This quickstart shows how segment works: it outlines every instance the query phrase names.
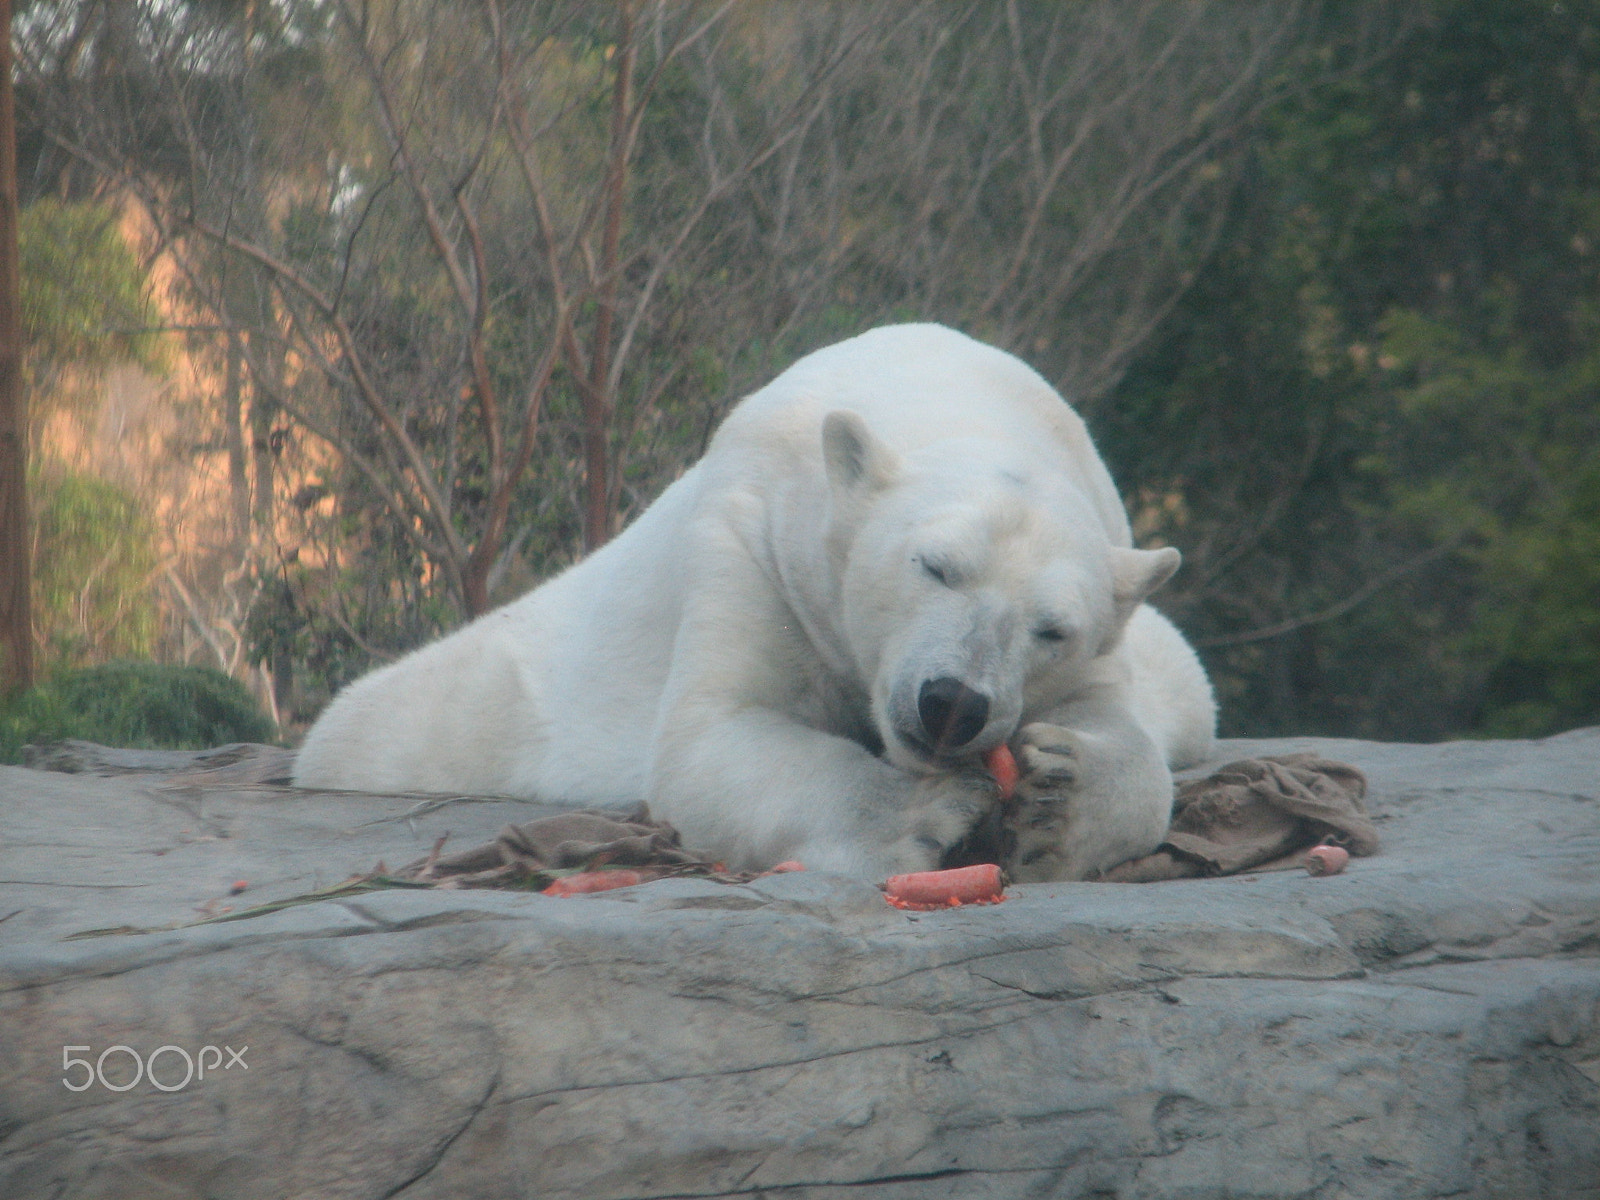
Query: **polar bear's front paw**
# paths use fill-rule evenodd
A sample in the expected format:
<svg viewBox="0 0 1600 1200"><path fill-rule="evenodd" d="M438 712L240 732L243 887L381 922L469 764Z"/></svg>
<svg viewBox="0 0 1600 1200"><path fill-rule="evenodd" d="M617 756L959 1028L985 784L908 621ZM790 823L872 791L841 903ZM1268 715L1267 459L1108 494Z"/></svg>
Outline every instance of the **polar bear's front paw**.
<svg viewBox="0 0 1600 1200"><path fill-rule="evenodd" d="M903 812L900 836L891 839L888 849L888 864L891 873L939 869L951 848L967 839L977 825L997 809L999 798L997 784L987 771L974 767L945 774L923 777L915 783L908 807Z"/></svg>
<svg viewBox="0 0 1600 1200"><path fill-rule="evenodd" d="M1079 781L1082 769L1082 753L1077 735L1066 727L1040 722L1023 726L1019 733L1020 745L1018 795L1030 794L1041 797L1061 794Z"/></svg>
<svg viewBox="0 0 1600 1200"><path fill-rule="evenodd" d="M1166 829L1172 806L1172 776L1152 742L1130 723L1098 731L1040 722L1028 725L1019 732L1017 755L1020 775L1013 800L1001 820L1009 852L1005 865L1017 883L1091 878L1123 860L1153 851Z"/></svg>
<svg viewBox="0 0 1600 1200"><path fill-rule="evenodd" d="M1070 841L1074 801L1082 782L1084 765L1077 735L1062 726L1035 722L1020 729L1018 737L1019 780L1002 822L1009 850L1008 873L1018 882L1038 882L1063 878L1064 851Z"/></svg>

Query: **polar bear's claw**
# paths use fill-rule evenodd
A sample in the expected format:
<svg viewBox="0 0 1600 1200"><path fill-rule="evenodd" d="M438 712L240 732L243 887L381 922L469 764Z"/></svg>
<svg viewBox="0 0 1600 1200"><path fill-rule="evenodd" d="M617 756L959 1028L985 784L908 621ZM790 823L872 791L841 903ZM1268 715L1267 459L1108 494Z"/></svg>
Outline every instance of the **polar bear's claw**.
<svg viewBox="0 0 1600 1200"><path fill-rule="evenodd" d="M1059 726L1038 722L1026 726L1020 731L1021 749L1018 759L1020 774L1016 792L1022 799L1041 799L1067 791L1077 781L1080 771L1079 756L1072 732Z"/></svg>
<svg viewBox="0 0 1600 1200"><path fill-rule="evenodd" d="M1075 788L1080 778L1080 761L1071 731L1048 723L1031 723L1020 730L1018 760L1020 775L1012 804L1008 806L1002 822L1010 852L1010 861L1005 864L1014 878L1022 882L1050 879L1059 874L1062 847L1069 842Z"/></svg>
<svg viewBox="0 0 1600 1200"><path fill-rule="evenodd" d="M1122 861L1153 849L1166 827L1171 805L1171 775L1152 743L1128 736L1124 729L1116 736L1107 736L1128 718L1113 708L1085 706L1074 714L1086 720L1083 730L1041 721L1022 728L1018 756L1021 773L1012 805L1008 805L1002 822L1012 858L1004 864L1018 882L1091 878Z"/></svg>
<svg viewBox="0 0 1600 1200"><path fill-rule="evenodd" d="M953 848L966 842L976 826L988 819L999 807L998 786L985 770L961 769L952 772L921 777L913 783L908 803L896 812L879 812L865 833L865 840L887 844L889 852L878 861L876 874L890 874L908 870L930 870L942 866Z"/></svg>
<svg viewBox="0 0 1600 1200"><path fill-rule="evenodd" d="M999 803L998 786L988 772L977 770L960 770L949 774L926 777L918 782L914 794L911 816L921 836L927 837L940 853L962 840L981 819Z"/></svg>

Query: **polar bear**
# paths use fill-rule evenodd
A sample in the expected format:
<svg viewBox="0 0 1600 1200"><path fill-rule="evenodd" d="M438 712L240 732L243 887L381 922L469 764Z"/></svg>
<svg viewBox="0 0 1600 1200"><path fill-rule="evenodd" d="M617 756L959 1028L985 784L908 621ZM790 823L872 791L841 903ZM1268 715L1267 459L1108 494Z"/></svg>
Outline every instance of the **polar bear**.
<svg viewBox="0 0 1600 1200"><path fill-rule="evenodd" d="M315 723L299 753L294 782L308 788L505 794L592 805L643 798L691 844L743 869L788 860L868 878L936 867L977 840L1019 880L1082 879L1156 847L1170 819L1173 769L1207 756L1216 710L1204 669L1176 629L1143 601L1178 568L1176 549L1134 550L1126 513L1081 419L1032 369L1010 355L935 324L883 327L806 356L732 410L702 458L613 542L528 595L351 684ZM1015 800L1002 806L981 758L1003 742L1012 745L1023 775Z"/></svg>

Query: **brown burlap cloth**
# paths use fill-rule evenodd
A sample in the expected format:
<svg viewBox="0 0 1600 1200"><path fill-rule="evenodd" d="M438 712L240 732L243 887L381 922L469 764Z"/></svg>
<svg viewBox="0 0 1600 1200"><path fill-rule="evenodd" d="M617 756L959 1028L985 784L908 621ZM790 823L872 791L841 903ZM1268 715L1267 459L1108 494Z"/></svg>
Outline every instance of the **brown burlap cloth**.
<svg viewBox="0 0 1600 1200"><path fill-rule="evenodd" d="M1308 753L1234 761L1204 779L1182 784L1176 794L1172 823L1158 851L1115 867L1101 877L1108 882L1143 882L1298 867L1303 850L1324 842L1339 844L1355 856L1375 855L1380 840L1365 808L1366 778L1358 768Z"/></svg>
<svg viewBox="0 0 1600 1200"><path fill-rule="evenodd" d="M1117 866L1101 877L1107 882L1145 882L1298 866L1300 852L1322 842L1335 842L1356 856L1376 854L1379 836L1365 810L1366 777L1352 766L1305 753L1232 762L1207 778L1182 785L1176 795L1173 822L1156 852ZM688 874L731 882L748 881L754 873L735 873L682 846L679 832L668 823L651 820L643 803L630 809L577 810L505 827L493 842L447 856L440 854L443 838L432 854L394 873L401 878L460 887L512 886L555 872L620 867L639 868L647 878Z"/></svg>

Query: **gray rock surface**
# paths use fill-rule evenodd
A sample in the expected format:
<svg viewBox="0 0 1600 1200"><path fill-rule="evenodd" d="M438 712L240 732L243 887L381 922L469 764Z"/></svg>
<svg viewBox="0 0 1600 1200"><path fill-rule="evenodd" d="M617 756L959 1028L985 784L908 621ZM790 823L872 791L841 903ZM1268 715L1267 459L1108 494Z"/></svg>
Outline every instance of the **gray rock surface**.
<svg viewBox="0 0 1600 1200"><path fill-rule="evenodd" d="M1218 760L1310 748L1366 769L1385 852L1328 879L1292 872L1142 885L1082 884L1020 886L1003 905L923 914L894 911L871 886L825 875L782 875L739 888L683 879L572 900L484 891L385 891L182 928L159 928L329 885L384 858L392 867L424 854L442 832L460 849L544 810L520 802L302 793L190 773L92 778L0 767L0 1197L686 1197L1318 1197L1600 1197L1600 729L1542 741L1410 746L1302 739L1225 745ZM75 931L119 927L157 929L66 940ZM206 1077L185 1080L184 1054L208 1063ZM134 1053L156 1066L130 1088Z"/></svg>

